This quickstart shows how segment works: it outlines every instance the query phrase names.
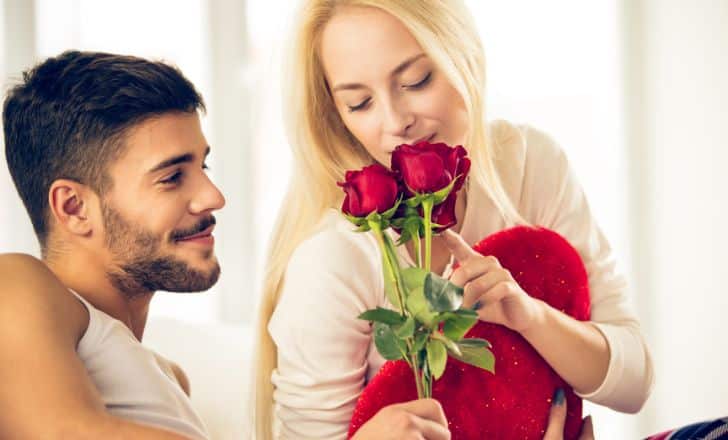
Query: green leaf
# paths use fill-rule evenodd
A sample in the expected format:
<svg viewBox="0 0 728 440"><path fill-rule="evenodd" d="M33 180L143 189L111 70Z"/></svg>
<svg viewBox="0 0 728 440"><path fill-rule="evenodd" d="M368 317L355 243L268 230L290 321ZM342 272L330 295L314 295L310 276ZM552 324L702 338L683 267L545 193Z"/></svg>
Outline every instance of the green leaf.
<svg viewBox="0 0 728 440"><path fill-rule="evenodd" d="M427 344L427 358L432 375L436 380L440 378L444 372L447 360L447 352L445 346L441 341L434 339L430 339Z"/></svg>
<svg viewBox="0 0 728 440"><path fill-rule="evenodd" d="M392 310L378 307L375 309L371 309L366 311L359 315L359 319L367 320L368 321L379 322L390 325L402 324L406 320L403 316Z"/></svg>
<svg viewBox="0 0 728 440"><path fill-rule="evenodd" d="M441 203L445 201L451 192L457 180L461 176L459 176L451 181L449 185L433 193L434 197L434 201L433 206L439 205Z"/></svg>
<svg viewBox="0 0 728 440"><path fill-rule="evenodd" d="M495 358L492 352L487 348L483 346L477 347L473 346L473 343L463 343L466 341L470 341L470 339L466 339L457 343L462 354L459 356L453 354L453 357L463 362L491 372L491 373L495 373Z"/></svg>
<svg viewBox="0 0 728 440"><path fill-rule="evenodd" d="M432 338L438 340L443 343L448 351L455 355L461 355L461 352L459 348L456 343L443 334L438 331L432 332Z"/></svg>
<svg viewBox="0 0 728 440"><path fill-rule="evenodd" d="M406 309L419 321L431 328L435 326L437 323L435 319L436 314L432 312L424 295L423 289L422 287L418 287L411 290L406 300Z"/></svg>
<svg viewBox="0 0 728 440"><path fill-rule="evenodd" d="M415 320L411 317L407 317L406 321L394 329L396 336L401 339L406 339L413 336L415 328Z"/></svg>
<svg viewBox="0 0 728 440"><path fill-rule="evenodd" d="M416 208L421 204L423 199L424 199L424 195L417 194L416 195L410 198L405 200L405 203L408 208Z"/></svg>
<svg viewBox="0 0 728 440"><path fill-rule="evenodd" d="M375 345L381 356L388 360L398 360L405 357L406 350L406 346L403 341L396 337L389 325L377 322L374 325L374 333Z"/></svg>
<svg viewBox="0 0 728 440"><path fill-rule="evenodd" d="M381 214L380 214L375 210L368 214L365 218L368 222L372 222L381 223Z"/></svg>
<svg viewBox="0 0 728 440"><path fill-rule="evenodd" d="M457 342L462 346L466 346L476 348L485 347L490 349L493 346L487 340L479 338L466 338Z"/></svg>
<svg viewBox="0 0 728 440"><path fill-rule="evenodd" d="M348 220L352 223L358 226L367 221L363 218L344 213L342 213L345 217Z"/></svg>
<svg viewBox="0 0 728 440"><path fill-rule="evenodd" d="M406 243L411 240L416 238L419 239L422 226L422 220L419 216L415 210L414 215L408 215L401 224L402 233L398 242L398 246Z"/></svg>
<svg viewBox="0 0 728 440"><path fill-rule="evenodd" d="M396 212L398 208L402 201L403 197L401 196L400 196L393 206L388 210L381 214L384 219L391 219L392 217Z"/></svg>
<svg viewBox="0 0 728 440"><path fill-rule="evenodd" d="M445 321L443 328L443 334L452 340L457 341L461 340L468 331L474 326L478 319L477 314L475 316L452 314Z"/></svg>
<svg viewBox="0 0 728 440"><path fill-rule="evenodd" d="M415 267L410 267L402 271L402 276L406 289L411 290L424 287L426 277L428 273L427 271L421 268Z"/></svg>
<svg viewBox="0 0 728 440"><path fill-rule="evenodd" d="M427 341L429 337L430 333L429 331L420 331L415 334L414 340L415 339L412 349L412 351L417 353L424 348Z"/></svg>
<svg viewBox="0 0 728 440"><path fill-rule="evenodd" d="M359 232L365 232L370 229L367 221L365 218L357 217L347 214L342 212L345 218L353 224L358 227L356 231Z"/></svg>
<svg viewBox="0 0 728 440"><path fill-rule="evenodd" d="M367 223L364 223L355 230L355 232L366 232L371 230L371 229Z"/></svg>
<svg viewBox="0 0 728 440"><path fill-rule="evenodd" d="M405 244L411 240L412 238L411 234L406 229L402 229L401 235L400 236L396 243L397 246L401 246ZM397 227L399 226L394 225Z"/></svg>
<svg viewBox="0 0 728 440"><path fill-rule="evenodd" d="M455 311L461 306L463 298L463 288L462 288L451 283L447 280L432 273L428 273L425 278L424 291L425 297L434 311L443 312Z"/></svg>

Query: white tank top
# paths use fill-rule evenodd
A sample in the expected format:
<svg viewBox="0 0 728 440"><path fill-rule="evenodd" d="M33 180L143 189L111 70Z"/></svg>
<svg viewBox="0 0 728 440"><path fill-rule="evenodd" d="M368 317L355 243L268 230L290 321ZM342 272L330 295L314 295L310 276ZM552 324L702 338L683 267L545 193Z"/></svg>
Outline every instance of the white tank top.
<svg viewBox="0 0 728 440"><path fill-rule="evenodd" d="M178 383L176 378L168 365L159 361L153 351L145 347L136 339L131 330L118 320L96 308L75 292L71 291L89 311L89 324L77 347L77 354L84 364L89 375L101 395L107 410L112 415L142 424L168 429L196 440L207 440L208 436L203 423L192 408L190 400Z"/></svg>

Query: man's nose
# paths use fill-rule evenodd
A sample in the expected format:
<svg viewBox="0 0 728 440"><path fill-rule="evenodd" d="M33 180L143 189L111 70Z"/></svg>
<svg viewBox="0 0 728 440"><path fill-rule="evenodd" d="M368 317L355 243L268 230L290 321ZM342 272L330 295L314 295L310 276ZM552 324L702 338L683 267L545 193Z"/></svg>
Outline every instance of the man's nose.
<svg viewBox="0 0 728 440"><path fill-rule="evenodd" d="M204 182L200 186L195 196L190 203L190 212L197 214L209 211L219 210L224 207L226 202L225 198L219 189L209 178L206 174L203 176Z"/></svg>

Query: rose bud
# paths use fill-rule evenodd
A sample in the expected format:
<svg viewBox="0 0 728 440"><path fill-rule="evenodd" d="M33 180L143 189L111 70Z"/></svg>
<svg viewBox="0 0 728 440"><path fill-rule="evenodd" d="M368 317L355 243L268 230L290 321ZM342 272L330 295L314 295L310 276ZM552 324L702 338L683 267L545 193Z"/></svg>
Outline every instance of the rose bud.
<svg viewBox="0 0 728 440"><path fill-rule="evenodd" d="M393 207L399 198L399 190L397 176L379 163L365 167L358 171L347 171L344 182L337 182L346 194L341 210L346 214L356 217L365 217L373 212L383 213Z"/></svg>

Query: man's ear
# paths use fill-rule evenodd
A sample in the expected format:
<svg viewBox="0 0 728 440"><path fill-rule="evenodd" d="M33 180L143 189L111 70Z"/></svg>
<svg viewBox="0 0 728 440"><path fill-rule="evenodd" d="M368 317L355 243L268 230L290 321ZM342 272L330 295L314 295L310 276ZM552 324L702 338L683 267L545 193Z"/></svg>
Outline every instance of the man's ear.
<svg viewBox="0 0 728 440"><path fill-rule="evenodd" d="M54 218L58 228L63 229L74 235L81 236L88 236L92 233L94 226L92 207L92 199L96 198L96 194L87 186L71 180L65 179L58 179L53 182L49 190L49 206L52 217Z"/></svg>

